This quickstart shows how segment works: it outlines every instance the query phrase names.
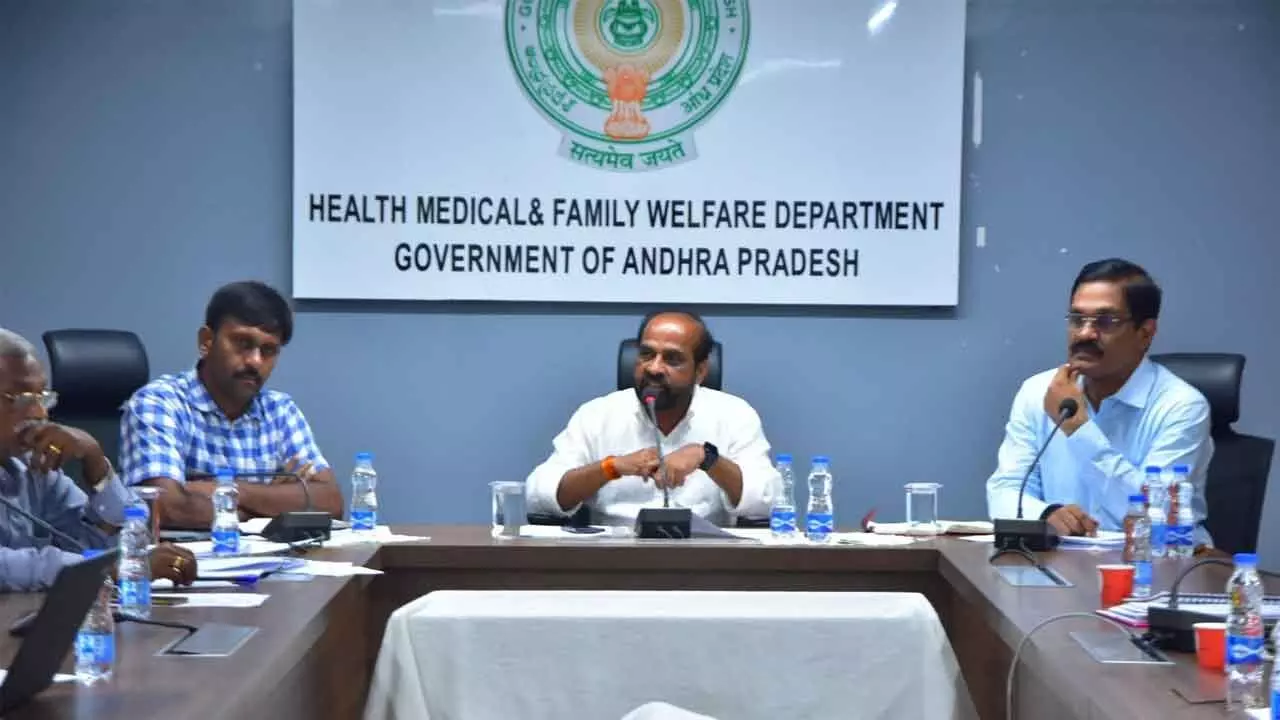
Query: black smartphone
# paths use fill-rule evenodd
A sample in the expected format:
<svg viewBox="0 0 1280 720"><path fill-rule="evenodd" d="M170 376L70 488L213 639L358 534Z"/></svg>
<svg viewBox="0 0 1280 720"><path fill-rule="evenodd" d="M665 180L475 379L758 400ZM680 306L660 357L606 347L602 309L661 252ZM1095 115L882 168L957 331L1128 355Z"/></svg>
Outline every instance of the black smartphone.
<svg viewBox="0 0 1280 720"><path fill-rule="evenodd" d="M599 527L589 526L585 527L567 526L562 526L562 529L567 532L577 534L594 534L603 533L606 529Z"/></svg>

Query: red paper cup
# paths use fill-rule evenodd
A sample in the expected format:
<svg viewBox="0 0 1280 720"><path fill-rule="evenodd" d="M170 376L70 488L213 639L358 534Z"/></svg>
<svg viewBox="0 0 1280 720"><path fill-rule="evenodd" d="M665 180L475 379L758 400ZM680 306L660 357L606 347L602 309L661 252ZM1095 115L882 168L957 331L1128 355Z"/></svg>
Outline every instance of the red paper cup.
<svg viewBox="0 0 1280 720"><path fill-rule="evenodd" d="M1105 608L1121 604L1132 593L1135 569L1133 565L1125 564L1097 565L1100 576L1101 588L1101 606Z"/></svg>
<svg viewBox="0 0 1280 720"><path fill-rule="evenodd" d="M1195 635L1196 651L1198 663L1203 669L1220 671L1224 669L1226 656L1225 623L1217 622L1200 622L1193 625Z"/></svg>

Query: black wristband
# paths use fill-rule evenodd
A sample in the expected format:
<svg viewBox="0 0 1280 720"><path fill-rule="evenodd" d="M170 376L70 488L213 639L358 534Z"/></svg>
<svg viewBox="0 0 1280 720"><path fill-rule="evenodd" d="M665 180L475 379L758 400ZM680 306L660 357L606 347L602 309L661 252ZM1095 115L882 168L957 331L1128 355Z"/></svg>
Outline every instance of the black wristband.
<svg viewBox="0 0 1280 720"><path fill-rule="evenodd" d="M1064 506L1061 504L1051 504L1043 511L1040 517L1040 520L1046 520L1055 512Z"/></svg>
<svg viewBox="0 0 1280 720"><path fill-rule="evenodd" d="M703 445L704 453L704 459L699 467L705 472L709 471L719 458L718 450L715 445L705 441Z"/></svg>

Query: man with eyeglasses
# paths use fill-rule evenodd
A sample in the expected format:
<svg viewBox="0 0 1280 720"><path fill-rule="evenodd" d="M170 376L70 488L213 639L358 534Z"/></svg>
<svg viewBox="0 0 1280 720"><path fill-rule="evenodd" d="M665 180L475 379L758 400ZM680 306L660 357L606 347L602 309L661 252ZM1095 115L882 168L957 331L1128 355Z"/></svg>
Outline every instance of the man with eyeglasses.
<svg viewBox="0 0 1280 720"><path fill-rule="evenodd" d="M241 518L272 517L294 510L315 509L342 518L343 502L333 472L318 447L307 419L288 394L264 388L283 348L292 339L293 313L286 300L272 287L256 281L232 282L216 290L206 308L205 323L196 334L199 357L195 367L185 372L161 376L137 391L125 404L122 420L121 471L128 485L145 484L163 489L157 500L162 525L169 528L208 530L212 522L214 479L218 470L227 467L236 473Z"/></svg>
<svg viewBox="0 0 1280 720"><path fill-rule="evenodd" d="M1020 484L1041 445L1049 438L1064 398L1074 399L1079 410L1065 421L1028 478L1023 503L1024 517L1046 519L1060 535L1093 535L1098 529L1122 531L1128 495L1140 493L1146 467L1185 464L1191 468L1197 546L1213 545L1203 524L1206 508L1204 493L1206 470L1213 453L1208 402L1198 390L1146 356L1156 334L1162 291L1143 268L1126 260L1112 258L1085 264L1073 283L1067 322L1067 363L1026 379L1015 397L998 456L998 467L987 482L988 507L991 518L1015 518Z"/></svg>
<svg viewBox="0 0 1280 720"><path fill-rule="evenodd" d="M32 345L18 334L0 328L0 499L0 591L33 591L47 588L64 565L80 562L82 548L102 549L116 542L112 537L124 523L124 509L139 500L121 483L97 441L83 430L49 422L47 412L56 404L57 394L46 388L46 377ZM190 584L196 577L196 560L188 550L161 543L150 555L152 578L166 578L178 584ZM83 471L74 479L60 469L68 461L79 461ZM51 534L26 515L40 519L66 537Z"/></svg>

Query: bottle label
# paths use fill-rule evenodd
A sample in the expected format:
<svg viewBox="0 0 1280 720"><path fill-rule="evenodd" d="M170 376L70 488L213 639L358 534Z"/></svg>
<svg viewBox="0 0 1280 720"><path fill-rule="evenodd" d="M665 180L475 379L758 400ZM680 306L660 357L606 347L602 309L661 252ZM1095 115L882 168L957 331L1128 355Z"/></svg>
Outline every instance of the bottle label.
<svg viewBox="0 0 1280 720"><path fill-rule="evenodd" d="M1138 561L1134 563L1135 568L1134 581L1134 586L1151 586L1153 574L1151 561Z"/></svg>
<svg viewBox="0 0 1280 720"><path fill-rule="evenodd" d="M1186 525L1175 525L1169 527L1166 537L1166 543L1169 546L1190 547L1194 544L1194 530L1192 526Z"/></svg>
<svg viewBox="0 0 1280 720"><path fill-rule="evenodd" d="M820 538L824 538L833 531L833 514L829 513L807 513L806 518L806 524L807 534L811 537Z"/></svg>
<svg viewBox="0 0 1280 720"><path fill-rule="evenodd" d="M1251 637L1228 634L1226 640L1226 664L1231 665L1251 665L1260 664L1264 661L1262 656L1264 644L1264 638L1260 636Z"/></svg>
<svg viewBox="0 0 1280 720"><path fill-rule="evenodd" d="M1163 547L1167 544L1168 528L1164 523L1160 524L1152 524L1151 531L1151 542L1153 547Z"/></svg>
<svg viewBox="0 0 1280 720"><path fill-rule="evenodd" d="M212 550L214 554L234 554L239 552L239 545L240 535L238 530L230 529L216 529L211 533L212 537Z"/></svg>
<svg viewBox="0 0 1280 720"><path fill-rule="evenodd" d="M76 660L78 665L111 665L114 661L114 633L105 633L87 632L81 631L77 636L75 646Z"/></svg>
<svg viewBox="0 0 1280 720"><path fill-rule="evenodd" d="M121 580L118 584L119 597L121 606L128 607L145 607L151 605L151 588L150 583L136 579Z"/></svg>
<svg viewBox="0 0 1280 720"><path fill-rule="evenodd" d="M794 509L789 508L785 509L776 509L772 510L770 520L770 528L773 533L784 534L795 532L797 530L796 519L796 513Z"/></svg>
<svg viewBox="0 0 1280 720"><path fill-rule="evenodd" d="M351 527L356 530L374 530L376 523L376 511L369 509L351 510Z"/></svg>

